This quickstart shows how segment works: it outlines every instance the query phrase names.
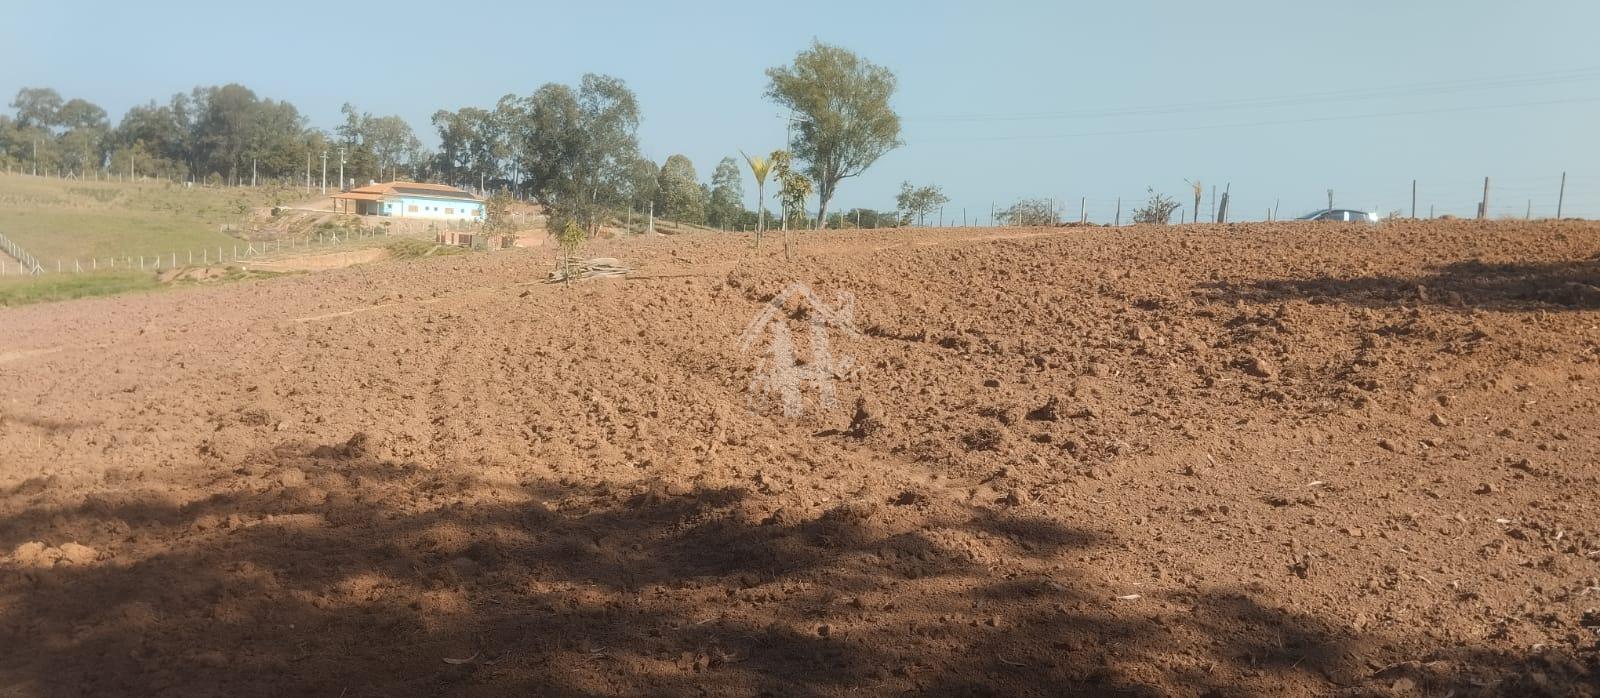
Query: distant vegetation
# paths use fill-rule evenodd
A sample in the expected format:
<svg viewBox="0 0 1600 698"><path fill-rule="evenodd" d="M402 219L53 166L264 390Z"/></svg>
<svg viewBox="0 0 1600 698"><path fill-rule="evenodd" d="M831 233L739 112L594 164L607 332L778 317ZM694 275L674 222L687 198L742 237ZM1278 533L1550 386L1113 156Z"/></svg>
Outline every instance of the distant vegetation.
<svg viewBox="0 0 1600 698"><path fill-rule="evenodd" d="M909 223L914 221L919 225L924 224L927 215L935 212L948 201L941 188L935 185L915 187L909 182L903 182L899 193L896 198L897 210L899 211L900 223Z"/></svg>
<svg viewBox="0 0 1600 698"><path fill-rule="evenodd" d="M1147 189L1148 198L1144 206L1136 209L1133 213L1133 221L1137 224L1150 224L1165 225L1169 223L1171 213L1179 208L1180 204L1163 194L1156 192L1152 187ZM1194 191L1200 191L1199 183L1195 182L1192 186Z"/></svg>
<svg viewBox="0 0 1600 698"><path fill-rule="evenodd" d="M162 254L233 244L239 241L220 231L222 224L236 221L247 212L293 194L273 188L239 189L188 188L164 182L149 182L136 184L75 181L0 175L0 231L40 259L41 263L52 266L58 258L70 265L73 259L102 258Z"/></svg>
<svg viewBox="0 0 1600 698"><path fill-rule="evenodd" d="M734 157L720 159L704 184L690 159L677 153L659 164L642 157L636 133L642 116L636 96L621 79L588 73L575 86L549 82L525 96L507 94L492 105L437 110L430 121L440 141L437 151L424 148L411 126L398 116L370 114L346 102L332 131L317 129L291 102L262 97L243 85L204 86L130 108L114 126L104 109L82 98L67 98L51 88L22 88L12 100L12 115L0 115L0 170L78 179L153 178L212 185L321 184L325 176L337 188L341 164L346 182L398 179L437 182L534 199L551 207L553 231L574 220L593 234L601 225L647 213L683 223L729 229L759 228L766 202L755 211L745 210L741 172ZM895 75L845 49L818 42L797 54L791 64L770 68L765 96L793 113L792 136L784 148L816 196L817 216L791 209L787 219L792 225L878 223L880 216L828 216L828 208L842 180L859 175L899 143L900 121L889 102L896 88Z"/></svg>

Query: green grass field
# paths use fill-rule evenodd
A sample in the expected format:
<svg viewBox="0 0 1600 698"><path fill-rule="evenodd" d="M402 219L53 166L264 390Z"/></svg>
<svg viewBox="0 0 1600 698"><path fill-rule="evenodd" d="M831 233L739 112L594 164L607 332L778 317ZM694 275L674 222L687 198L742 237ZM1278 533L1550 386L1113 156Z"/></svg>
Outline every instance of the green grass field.
<svg viewBox="0 0 1600 698"><path fill-rule="evenodd" d="M12 306L116 294L160 288L164 285L159 282L154 273L131 271L103 271L94 273L74 274L47 274L34 277L0 277L0 306Z"/></svg>
<svg viewBox="0 0 1600 698"><path fill-rule="evenodd" d="M64 180L0 174L0 231L36 257L42 265L53 269L58 258L68 268L76 258L87 268L89 259L164 254L221 246L231 247L237 240L221 231L224 224L237 224L255 208L283 202L297 195L270 188L190 188L166 182L101 182Z"/></svg>

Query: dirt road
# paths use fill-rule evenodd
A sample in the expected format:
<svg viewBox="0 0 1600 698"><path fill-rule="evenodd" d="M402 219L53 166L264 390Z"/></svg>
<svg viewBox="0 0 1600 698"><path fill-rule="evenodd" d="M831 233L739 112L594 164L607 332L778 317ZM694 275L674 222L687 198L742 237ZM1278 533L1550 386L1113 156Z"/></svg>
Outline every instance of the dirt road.
<svg viewBox="0 0 1600 698"><path fill-rule="evenodd" d="M0 311L0 684L19 695L164 693L194 695L843 695L847 694L1410 695L1600 694L1600 671L1585 611L1600 607L1600 224L1434 222L1365 227L1305 224L1061 230L928 230L800 235L801 259L786 265L774 239L756 254L743 237L708 235L596 242L584 252L633 265L632 278L546 286L550 249L364 265L311 275ZM793 281L815 290L819 308L799 293L769 327L749 325ZM788 374L773 341L789 336L800 359ZM783 415L783 385L798 390L798 416ZM828 357L817 356L812 332L828 336Z"/></svg>

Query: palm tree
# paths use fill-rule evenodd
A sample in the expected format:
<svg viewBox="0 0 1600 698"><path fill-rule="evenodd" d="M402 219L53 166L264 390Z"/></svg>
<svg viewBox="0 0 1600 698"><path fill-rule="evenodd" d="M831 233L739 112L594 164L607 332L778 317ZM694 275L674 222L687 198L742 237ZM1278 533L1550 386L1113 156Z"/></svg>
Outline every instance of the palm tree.
<svg viewBox="0 0 1600 698"><path fill-rule="evenodd" d="M765 215L764 184L771 168L771 163L769 159L758 156L752 157L740 150L741 154L746 160L757 183L758 195L758 227L756 233L756 246L759 250L759 247L764 229Z"/></svg>

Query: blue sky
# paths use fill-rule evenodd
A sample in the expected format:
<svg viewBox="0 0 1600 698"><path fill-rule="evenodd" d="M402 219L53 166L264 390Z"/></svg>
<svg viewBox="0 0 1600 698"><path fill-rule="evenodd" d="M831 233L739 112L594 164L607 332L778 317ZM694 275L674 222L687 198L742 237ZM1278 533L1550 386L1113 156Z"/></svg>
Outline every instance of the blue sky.
<svg viewBox="0 0 1600 698"><path fill-rule="evenodd" d="M101 104L117 119L128 106L200 85L241 82L265 97L291 100L319 126L332 127L345 100L376 114L401 114L427 142L435 142L427 119L435 109L492 105L504 93L528 94L545 82L575 83L584 71L620 76L640 96L642 147L657 162L681 151L705 179L722 156L781 148L785 130L777 107L764 99L764 68L786 62L814 38L847 47L897 73L905 145L842 186L833 208L890 208L901 181L940 184L951 198L945 218L987 219L989 207L1027 197L1053 197L1075 216L1083 196L1092 220L1110 220L1119 195L1126 211L1149 184L1184 201L1187 179L1232 187L1236 217L1259 218L1278 201L1283 218L1321 206L1332 187L1337 205L1378 210L1409 209L1411 180L1419 179L1419 208L1470 216L1487 174L1493 214L1552 213L1561 171L1569 172L1567 214L1600 215L1600 56L1591 33L1600 23L1600 4L1591 0L1275 2L818 2L382 3L93 2L8 0L0 38L0 94L43 85Z"/></svg>

